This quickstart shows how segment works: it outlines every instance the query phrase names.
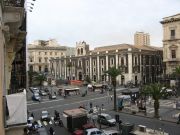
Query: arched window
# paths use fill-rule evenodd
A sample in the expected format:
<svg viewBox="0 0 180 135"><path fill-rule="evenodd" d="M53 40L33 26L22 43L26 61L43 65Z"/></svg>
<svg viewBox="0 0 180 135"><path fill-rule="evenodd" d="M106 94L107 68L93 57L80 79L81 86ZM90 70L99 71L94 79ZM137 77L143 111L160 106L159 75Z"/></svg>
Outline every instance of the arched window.
<svg viewBox="0 0 180 135"><path fill-rule="evenodd" d="M33 71L33 66L31 64L30 69L30 71Z"/></svg>
<svg viewBox="0 0 180 135"><path fill-rule="evenodd" d="M83 54L83 48L81 48L81 54Z"/></svg>
<svg viewBox="0 0 180 135"><path fill-rule="evenodd" d="M78 56L80 53L80 49L78 47Z"/></svg>

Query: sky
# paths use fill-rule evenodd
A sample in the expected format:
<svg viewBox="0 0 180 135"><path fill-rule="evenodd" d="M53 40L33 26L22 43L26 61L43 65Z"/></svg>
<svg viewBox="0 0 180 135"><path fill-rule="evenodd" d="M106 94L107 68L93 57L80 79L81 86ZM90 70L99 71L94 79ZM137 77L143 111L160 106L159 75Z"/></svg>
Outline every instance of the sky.
<svg viewBox="0 0 180 135"><path fill-rule="evenodd" d="M150 34L150 39L151 45L156 46L162 46L163 30L160 21L165 17L180 13L180 0L35 0L33 8L34 6L33 12L28 12L27 39L29 44L35 40L43 40L56 39L60 45L63 45L75 47L76 43L80 41L84 41L89 44L91 49L101 46L117 44L125 43L132 44L134 43L134 33L137 31L142 31ZM27 9L29 9L30 3L27 3ZM33 0L28 0L26 1L30 2Z"/></svg>

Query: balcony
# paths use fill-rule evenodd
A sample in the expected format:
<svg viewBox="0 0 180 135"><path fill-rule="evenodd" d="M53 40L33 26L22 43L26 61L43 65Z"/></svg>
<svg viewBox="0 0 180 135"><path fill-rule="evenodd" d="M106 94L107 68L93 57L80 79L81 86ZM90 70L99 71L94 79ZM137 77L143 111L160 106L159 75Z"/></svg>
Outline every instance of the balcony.
<svg viewBox="0 0 180 135"><path fill-rule="evenodd" d="M24 7L24 4L25 0L4 0L4 4L5 6L18 7Z"/></svg>

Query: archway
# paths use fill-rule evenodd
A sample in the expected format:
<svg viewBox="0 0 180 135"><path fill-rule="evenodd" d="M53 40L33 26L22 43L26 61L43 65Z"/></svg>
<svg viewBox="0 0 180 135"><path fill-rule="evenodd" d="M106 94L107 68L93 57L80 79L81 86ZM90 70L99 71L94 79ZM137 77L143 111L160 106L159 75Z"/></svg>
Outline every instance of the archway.
<svg viewBox="0 0 180 135"><path fill-rule="evenodd" d="M79 75L79 80L82 80L82 72L79 72L78 77Z"/></svg>

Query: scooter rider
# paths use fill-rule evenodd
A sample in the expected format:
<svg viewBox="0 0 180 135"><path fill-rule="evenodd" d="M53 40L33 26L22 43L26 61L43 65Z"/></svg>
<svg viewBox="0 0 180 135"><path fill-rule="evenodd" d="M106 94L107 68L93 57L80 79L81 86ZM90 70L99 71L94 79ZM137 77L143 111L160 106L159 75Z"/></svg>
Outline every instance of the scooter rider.
<svg viewBox="0 0 180 135"><path fill-rule="evenodd" d="M55 133L54 129L52 127L51 126L49 130L50 134L50 135L54 135Z"/></svg>

